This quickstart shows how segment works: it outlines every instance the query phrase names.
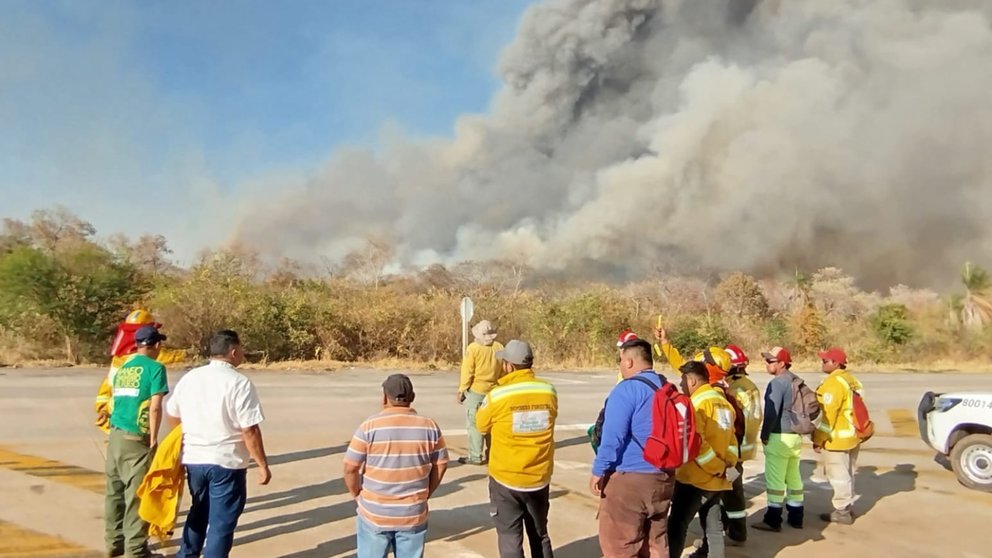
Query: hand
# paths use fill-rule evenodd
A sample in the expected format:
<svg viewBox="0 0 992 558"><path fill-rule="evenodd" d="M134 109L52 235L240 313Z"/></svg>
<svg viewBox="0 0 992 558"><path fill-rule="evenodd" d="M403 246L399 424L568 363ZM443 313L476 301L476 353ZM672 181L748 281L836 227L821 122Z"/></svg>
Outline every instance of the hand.
<svg viewBox="0 0 992 558"><path fill-rule="evenodd" d="M263 466L258 466L258 484L263 486L268 484L271 480L272 476L271 472L268 466L267 465Z"/></svg>
<svg viewBox="0 0 992 558"><path fill-rule="evenodd" d="M464 392L460 391L458 391L456 395L456 402L461 405L464 402L465 398Z"/></svg>
<svg viewBox="0 0 992 558"><path fill-rule="evenodd" d="M739 471L734 467L730 467L725 470L725 476L730 483L734 483L741 475Z"/></svg>
<svg viewBox="0 0 992 558"><path fill-rule="evenodd" d="M601 482L602 484L602 478L595 475L591 477L589 485L590 493L596 496L600 496L602 489Z"/></svg>
<svg viewBox="0 0 992 558"><path fill-rule="evenodd" d="M661 344L668 344L667 332L665 328L655 328L654 333L656 340Z"/></svg>

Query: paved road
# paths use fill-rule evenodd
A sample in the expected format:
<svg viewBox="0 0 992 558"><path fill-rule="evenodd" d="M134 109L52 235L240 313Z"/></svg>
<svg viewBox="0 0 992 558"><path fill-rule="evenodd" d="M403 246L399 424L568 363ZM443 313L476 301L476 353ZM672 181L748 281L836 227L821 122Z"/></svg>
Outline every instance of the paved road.
<svg viewBox="0 0 992 558"><path fill-rule="evenodd" d="M746 549L728 549L730 557L848 556L948 557L974 558L992 555L984 534L992 509L992 496L962 489L918 439L914 408L924 390L992 389L992 376L943 374L861 374L880 433L864 449L857 477L861 497L855 508L862 517L854 527L825 526L814 515L829 508L829 486L808 481L807 502L811 517L805 530L773 535L753 532ZM103 435L92 426L92 400L102 372L97 370L22 370L0 369L0 557L95 556L102 547L102 503ZM251 486L249 503L236 539L235 556L316 558L354 555L354 506L346 494L340 475L343 450L358 422L378 408L384 371L352 370L328 373L249 372L257 386L268 416L263 428L268 453L272 456L274 480L268 487ZM561 394L550 532L559 558L600 557L596 537L595 500L585 492L592 455L583 435L616 377L609 373L547 373ZM489 519L484 468L454 465L432 505L428 555L459 557L495 556L495 534ZM462 455L466 441L461 408L454 403L455 375L444 372L414 375L419 413L434 417L444 429L454 455ZM758 513L764 504L761 459L747 465L746 478L752 513ZM812 473L814 454L809 452L803 469ZM755 379L763 389L766 375L755 373ZM807 375L814 385L819 374Z"/></svg>

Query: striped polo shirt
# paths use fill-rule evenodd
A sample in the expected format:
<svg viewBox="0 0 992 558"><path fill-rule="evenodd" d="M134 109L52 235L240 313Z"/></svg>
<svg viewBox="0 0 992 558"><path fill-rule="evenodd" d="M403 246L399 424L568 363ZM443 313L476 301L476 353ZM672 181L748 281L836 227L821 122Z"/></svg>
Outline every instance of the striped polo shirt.
<svg viewBox="0 0 992 558"><path fill-rule="evenodd" d="M368 419L359 426L349 446L344 459L354 464L365 465L361 492L358 499L358 514L371 524L383 530L403 530L416 528L426 523L428 515L428 498L430 474L434 463L442 464L449 461L444 439L436 422L429 418L420 416L412 408L390 407Z"/></svg>

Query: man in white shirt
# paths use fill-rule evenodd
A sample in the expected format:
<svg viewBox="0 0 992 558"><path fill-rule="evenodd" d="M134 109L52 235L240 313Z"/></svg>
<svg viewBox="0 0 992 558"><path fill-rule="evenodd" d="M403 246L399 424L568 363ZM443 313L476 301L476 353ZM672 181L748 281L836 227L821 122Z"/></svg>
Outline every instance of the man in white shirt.
<svg viewBox="0 0 992 558"><path fill-rule="evenodd" d="M223 329L210 340L210 364L189 371L176 385L166 409L172 427L183 424L183 446L182 463L186 466L192 503L186 522L178 558L223 558L228 557L233 545L233 534L247 499L246 476L250 456L257 464L259 485L268 484L271 478L259 425L265 419L253 383L235 368L245 360L238 333Z"/></svg>

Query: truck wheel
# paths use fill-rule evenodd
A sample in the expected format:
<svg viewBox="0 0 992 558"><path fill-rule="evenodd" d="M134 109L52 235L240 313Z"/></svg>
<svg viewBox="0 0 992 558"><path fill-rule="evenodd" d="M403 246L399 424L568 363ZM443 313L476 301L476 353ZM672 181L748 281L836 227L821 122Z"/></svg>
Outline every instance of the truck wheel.
<svg viewBox="0 0 992 558"><path fill-rule="evenodd" d="M960 483L969 488L983 491L992 492L992 435L978 434L971 434L958 441L953 447L950 460L953 469Z"/></svg>

